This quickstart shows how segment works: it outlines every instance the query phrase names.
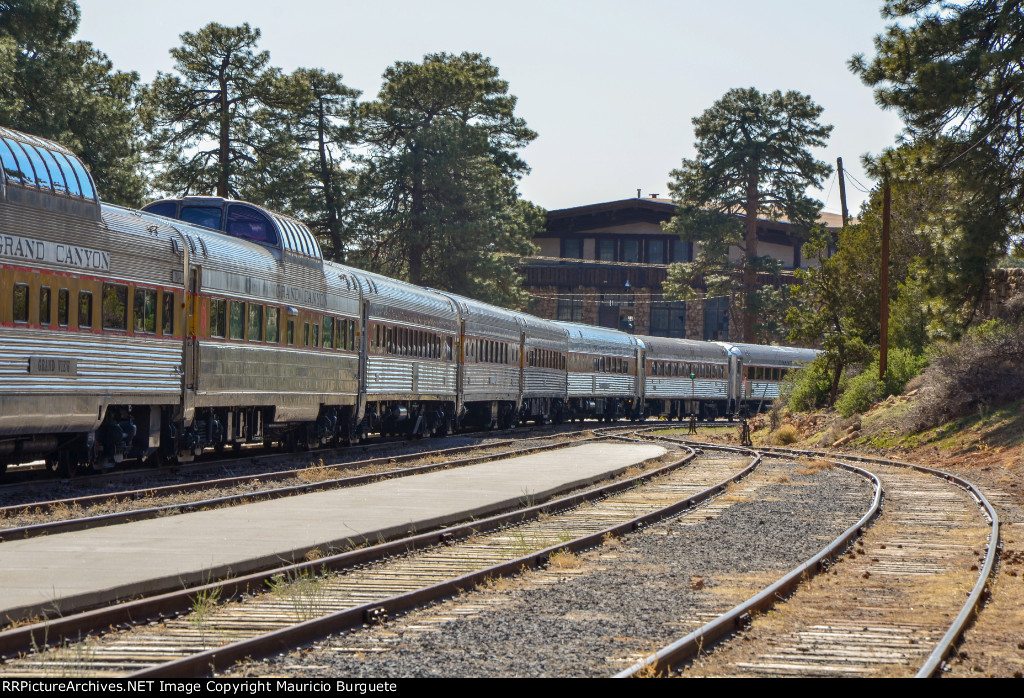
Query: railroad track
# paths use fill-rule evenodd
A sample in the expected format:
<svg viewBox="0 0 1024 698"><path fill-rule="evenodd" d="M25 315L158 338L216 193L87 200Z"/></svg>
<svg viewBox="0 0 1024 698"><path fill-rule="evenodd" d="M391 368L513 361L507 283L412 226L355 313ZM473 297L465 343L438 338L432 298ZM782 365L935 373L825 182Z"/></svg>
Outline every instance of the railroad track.
<svg viewBox="0 0 1024 698"><path fill-rule="evenodd" d="M657 471L557 501L436 534L423 535L219 585L211 585L176 596L180 618L166 618L148 626L11 660L3 666L3 673L21 676L72 672L85 663L90 675L130 673L155 676L190 675L215 671L241 658L276 652L326 634L381 619L492 578L550 562L561 550L577 550L594 546L606 536L624 533L691 507L725 489L727 483L752 471L758 459L740 455L702 468L681 468L685 459ZM145 601L117 607L76 622L62 621L61 635L71 637L132 619L153 618L159 606ZM23 652L45 632L56 633L54 624L0 633L0 647L6 656ZM244 595L268 588L272 591L248 598ZM242 599L221 605L214 602L231 597Z"/></svg>
<svg viewBox="0 0 1024 698"><path fill-rule="evenodd" d="M293 463L297 460L311 461L319 459L336 460L336 456L344 456L356 453L365 455L393 448L439 441L438 439L412 439L404 437L378 437L350 446L330 446L293 452L254 445L220 451L210 449L191 463L176 463L164 466L150 466L132 463L102 472L82 472L72 476L62 475L41 463L10 466L0 481L0 499L10 500L27 493L33 494L43 489L52 489L58 485L71 486L77 489L100 488L135 479L150 479L158 477L186 478L191 477L201 481L204 473L270 465ZM550 424L542 426L521 426L508 429L482 430L469 429L451 437L498 439L509 436L508 442L531 438L557 437L564 434L578 433L592 427ZM464 446L441 450L455 450L474 447Z"/></svg>
<svg viewBox="0 0 1024 698"><path fill-rule="evenodd" d="M604 434L613 434L623 430L615 427L596 430L593 436L583 436L583 430L475 445L349 461L312 465L269 472L121 491L0 507L0 521L8 522L8 527L0 529L0 542L106 526L176 514L292 496L315 491L356 486L383 478L402 477L443 469L560 448L593 440ZM47 521L10 526L10 522L49 517ZM204 497L202 494L243 489L240 493ZM92 514L88 512L112 508L121 510ZM418 461L424 464L402 467ZM555 443L540 444L553 438Z"/></svg>
<svg viewBox="0 0 1024 698"><path fill-rule="evenodd" d="M703 657L700 649L731 633L737 617L756 608L764 611L776 599L755 598L624 671L620 676L681 669L684 676L932 676L938 669L986 593L985 588L997 551L999 536L998 517L980 492L967 482L944 473L888 460L842 456L837 461L863 461L879 478L887 494L882 515L843 556L830 552L812 566L804 565L806 572L828 572L804 584L798 593L768 615L757 617L741 641L731 641ZM765 449L775 454L825 456L821 453Z"/></svg>

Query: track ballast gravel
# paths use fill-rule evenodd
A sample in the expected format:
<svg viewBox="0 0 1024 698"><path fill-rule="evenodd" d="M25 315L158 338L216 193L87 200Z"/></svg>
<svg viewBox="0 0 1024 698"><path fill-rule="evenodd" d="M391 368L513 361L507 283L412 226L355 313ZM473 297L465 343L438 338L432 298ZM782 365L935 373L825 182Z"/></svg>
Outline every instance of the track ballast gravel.
<svg viewBox="0 0 1024 698"><path fill-rule="evenodd" d="M587 553L578 565L528 575L518 583L470 592L448 602L368 630L332 638L308 650L241 667L233 673L251 675L390 677L491 676L608 676L686 633L756 592L817 552L860 517L871 501L872 489L862 478L839 469L798 472L799 464L772 460L710 505Z"/></svg>

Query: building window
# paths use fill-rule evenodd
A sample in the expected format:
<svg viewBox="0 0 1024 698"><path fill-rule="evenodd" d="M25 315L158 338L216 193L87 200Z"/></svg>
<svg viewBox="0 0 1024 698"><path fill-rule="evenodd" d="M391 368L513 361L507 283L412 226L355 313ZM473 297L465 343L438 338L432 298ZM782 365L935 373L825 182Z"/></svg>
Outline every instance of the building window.
<svg viewBox="0 0 1024 698"><path fill-rule="evenodd" d="M579 322L583 322L583 295L572 294L558 299L556 319L560 321Z"/></svg>
<svg viewBox="0 0 1024 698"><path fill-rule="evenodd" d="M653 336L680 338L686 338L686 301L671 302L661 301L652 301L650 333Z"/></svg>
<svg viewBox="0 0 1024 698"><path fill-rule="evenodd" d="M597 260L602 261L616 261L616 245L617 241L613 239L608 239L606 238L597 240Z"/></svg>
<svg viewBox="0 0 1024 698"><path fill-rule="evenodd" d="M672 262L688 262L692 261L692 243L677 238L673 239L671 244L672 252Z"/></svg>
<svg viewBox="0 0 1024 698"><path fill-rule="evenodd" d="M666 264L665 247L665 240L659 239L650 239L647 244L647 262L650 264Z"/></svg>
<svg viewBox="0 0 1024 698"><path fill-rule="evenodd" d="M622 259L621 261L629 263L640 263L640 241L635 239L627 239L622 241Z"/></svg>
<svg viewBox="0 0 1024 698"><path fill-rule="evenodd" d="M729 340L729 297L717 297L706 299L704 311L704 341Z"/></svg>
<svg viewBox="0 0 1024 698"><path fill-rule="evenodd" d="M583 259L583 240L580 238L567 238L562 240L563 250L562 258L578 259Z"/></svg>

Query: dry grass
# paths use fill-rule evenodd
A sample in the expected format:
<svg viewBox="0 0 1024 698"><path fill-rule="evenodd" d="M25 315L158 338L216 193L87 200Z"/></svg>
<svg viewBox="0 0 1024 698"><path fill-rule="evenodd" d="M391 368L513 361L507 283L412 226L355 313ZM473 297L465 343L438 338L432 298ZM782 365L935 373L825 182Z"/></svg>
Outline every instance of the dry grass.
<svg viewBox="0 0 1024 698"><path fill-rule="evenodd" d="M552 554L549 560L549 569L556 570L567 570L580 568L583 564L581 558L576 554L566 549L562 549Z"/></svg>
<svg viewBox="0 0 1024 698"><path fill-rule="evenodd" d="M799 459L800 466L794 469L794 473L801 475L815 475L831 468L834 467L831 462L823 459Z"/></svg>
<svg viewBox="0 0 1024 698"><path fill-rule="evenodd" d="M725 492L715 500L719 502L738 503L751 501L751 490L744 484L734 482L730 482L726 487Z"/></svg>
<svg viewBox="0 0 1024 698"><path fill-rule="evenodd" d="M311 463L310 466L298 472L297 476L300 481L310 484L332 480L338 478L338 473L336 469L325 465L322 458L316 463Z"/></svg>
<svg viewBox="0 0 1024 698"><path fill-rule="evenodd" d="M795 443L800 440L800 433L794 425L788 424L784 424L771 434L770 441L772 445L783 446Z"/></svg>

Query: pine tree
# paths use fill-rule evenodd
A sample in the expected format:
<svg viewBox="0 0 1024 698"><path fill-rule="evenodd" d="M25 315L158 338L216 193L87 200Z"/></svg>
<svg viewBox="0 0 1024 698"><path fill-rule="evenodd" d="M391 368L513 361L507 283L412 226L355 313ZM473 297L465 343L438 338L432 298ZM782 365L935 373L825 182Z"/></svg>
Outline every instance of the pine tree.
<svg viewBox="0 0 1024 698"><path fill-rule="evenodd" d="M537 137L514 112L516 100L488 58L472 53L427 55L421 64L400 62L387 70L377 101L363 105L364 133L370 150L361 184L367 213L361 222L362 236L356 258L373 269L411 281L506 305L519 305L525 302L520 279L506 255L531 254L533 234L543 226L543 211L519 199L516 183L529 169L516 152Z"/></svg>
<svg viewBox="0 0 1024 698"><path fill-rule="evenodd" d="M901 176L955 178L958 192L956 205L945 204L944 216L954 232L944 237L943 254L957 269L948 268L944 292L954 305L976 306L986 288L990 270L1014 238L1019 240L1024 226L1024 184L1020 176L1024 163L1024 12L1020 0L972 0L954 3L947 0L886 0L881 12L894 22L875 40L876 56L869 62L858 54L849 64L867 85L874 87L876 99L883 107L897 110L905 121L908 140L933 148L935 155L915 172L903 172Z"/></svg>
<svg viewBox="0 0 1024 698"><path fill-rule="evenodd" d="M0 124L53 140L71 149L86 162L104 200L131 206L141 205L146 183L141 167L141 137L134 114L134 105L138 82L137 73L115 71L107 57L87 42L71 40L78 28L80 13L75 0L0 0Z"/></svg>
<svg viewBox="0 0 1024 698"><path fill-rule="evenodd" d="M274 131L291 139L295 150L294 171L274 173L259 199L289 212L302 219L321 240L325 257L344 262L346 249L352 235L350 227L356 193L356 173L351 152L359 137L356 99L361 93L344 85L341 75L317 69L299 69L289 75L280 77L273 86L269 101L275 113Z"/></svg>
<svg viewBox="0 0 1024 698"><path fill-rule="evenodd" d="M231 28L213 22L194 33L181 34L182 46L170 50L178 75L159 73L143 95L143 123L150 136L148 149L157 167L156 186L165 192L178 195L215 193L223 197L237 197L248 187L258 186L262 161L285 162L292 154L290 140L268 130L270 116L265 110L268 91L278 72L268 67L269 53L255 50L261 33L247 24Z"/></svg>
<svg viewBox="0 0 1024 698"><path fill-rule="evenodd" d="M824 146L833 127L818 122L823 109L806 96L796 92L763 94L754 88L730 90L701 116L694 118L697 158L683 161L680 169L671 171L669 187L679 204L677 214L664 228L702 246L696 262L673 271L677 294L681 294L683 285L693 287L705 282L708 276L718 279L718 292L724 291L732 271L728 256L732 245L744 250L742 320L744 342L755 342L755 325L759 309L767 305L756 286L758 271L772 271L771 261L758 255L757 220L763 215L774 218L784 214L797 229L810 230L822 204L806 195L808 187L818 186L832 170L826 163L814 159L809 149Z"/></svg>

